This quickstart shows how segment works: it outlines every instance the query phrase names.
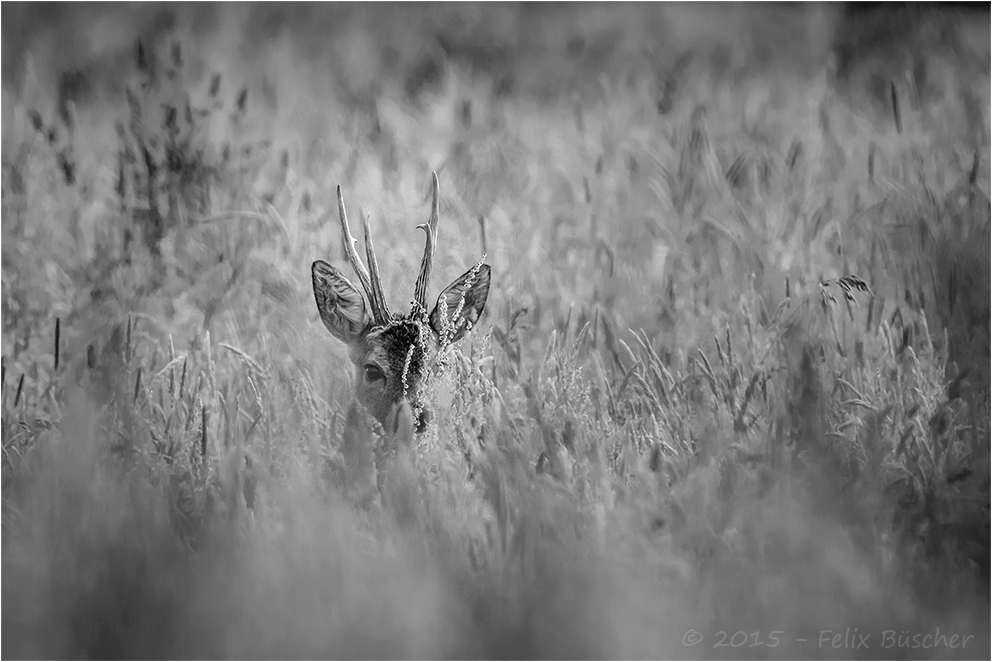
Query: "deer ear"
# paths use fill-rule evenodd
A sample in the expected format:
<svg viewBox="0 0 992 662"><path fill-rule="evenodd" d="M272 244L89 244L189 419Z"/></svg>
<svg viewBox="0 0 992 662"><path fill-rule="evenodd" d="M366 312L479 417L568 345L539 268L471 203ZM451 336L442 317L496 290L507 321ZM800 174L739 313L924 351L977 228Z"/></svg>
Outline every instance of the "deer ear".
<svg viewBox="0 0 992 662"><path fill-rule="evenodd" d="M488 297L491 274L490 265L482 264L475 267L456 279L440 294L436 305L430 316L430 325L440 338L448 337L448 342L457 342L474 327L483 311Z"/></svg>
<svg viewBox="0 0 992 662"><path fill-rule="evenodd" d="M313 289L317 307L322 322L332 335L346 343L352 343L361 336L369 321L365 302L359 291L334 267L324 261L318 260L312 263L312 273Z"/></svg>

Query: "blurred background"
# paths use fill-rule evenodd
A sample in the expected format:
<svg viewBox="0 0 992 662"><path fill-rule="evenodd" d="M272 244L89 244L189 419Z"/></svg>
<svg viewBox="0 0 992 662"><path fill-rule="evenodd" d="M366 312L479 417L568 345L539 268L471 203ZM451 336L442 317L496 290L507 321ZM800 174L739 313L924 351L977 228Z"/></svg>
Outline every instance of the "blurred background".
<svg viewBox="0 0 992 662"><path fill-rule="evenodd" d="M989 649L989 4L956 3L80 4L2 4L3 650L4 657L942 657L985 657ZM432 296L485 255L494 275L485 317L451 362L436 428L416 443L419 521L401 525L383 508L359 509L339 494L341 429L354 385L346 352L319 324L307 271L317 257L343 267L333 188L340 184L350 208L371 214L386 295L393 310L408 305L422 249L415 227L428 217L431 170L440 178L441 220ZM851 627L874 635L868 651L816 648L819 633ZM936 629L978 637L966 648L913 643ZM750 649L714 648L720 633L759 633ZM910 634L883 648L884 630ZM705 639L687 648L683 636L690 629ZM785 631L779 648L765 634Z"/></svg>

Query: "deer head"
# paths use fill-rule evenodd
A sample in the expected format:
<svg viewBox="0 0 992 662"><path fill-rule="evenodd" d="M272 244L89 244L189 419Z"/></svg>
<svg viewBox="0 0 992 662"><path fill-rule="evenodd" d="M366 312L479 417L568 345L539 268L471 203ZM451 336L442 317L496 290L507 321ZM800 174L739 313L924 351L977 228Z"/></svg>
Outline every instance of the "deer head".
<svg viewBox="0 0 992 662"><path fill-rule="evenodd" d="M406 314L392 313L386 303L372 240L369 216L365 218L364 231L368 270L358 255L350 229L340 186L336 190L345 258L357 275L365 296L335 267L319 259L312 264L313 289L320 318L330 333L348 346L350 357L357 369L355 400L352 406L358 405L385 427L391 411L405 401L411 405L416 432L421 432L430 417L423 404L427 377L433 373L438 360L451 345L466 335L479 319L487 300L490 282L490 266L481 262L448 285L440 294L433 309L427 314L427 290L437 243L438 208L438 177L433 173L432 207L428 223L416 226L426 233L425 247L411 310Z"/></svg>

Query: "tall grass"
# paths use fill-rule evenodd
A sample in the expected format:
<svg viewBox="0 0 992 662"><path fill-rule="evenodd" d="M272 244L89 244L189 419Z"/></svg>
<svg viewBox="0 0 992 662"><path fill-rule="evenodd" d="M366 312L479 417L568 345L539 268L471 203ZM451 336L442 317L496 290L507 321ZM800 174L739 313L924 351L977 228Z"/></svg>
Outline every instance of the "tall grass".
<svg viewBox="0 0 992 662"><path fill-rule="evenodd" d="M72 10L38 27L34 13L4 7L6 43L15 25L34 35L23 51L5 52L3 111L3 655L7 657L800 657L983 657L989 653L989 107L988 44L952 15L932 14L924 25L867 53L841 16L822 9L738 9L717 18L704 8L410 8ZM412 294L432 168L441 176L441 215L435 283L447 282L487 252L494 276L486 317L450 359L435 396L436 424L404 455L393 498L364 508L346 500L340 444L353 379L345 351L318 323L307 272L313 258L341 260L333 185L375 219L385 290L394 308ZM56 45L85 30L108 37L101 50L77 42L78 62L67 62ZM904 39L916 48L907 76L896 64ZM870 637L864 650L832 637L855 630ZM943 644L920 643L940 629ZM821 33L839 23L833 43Z"/></svg>

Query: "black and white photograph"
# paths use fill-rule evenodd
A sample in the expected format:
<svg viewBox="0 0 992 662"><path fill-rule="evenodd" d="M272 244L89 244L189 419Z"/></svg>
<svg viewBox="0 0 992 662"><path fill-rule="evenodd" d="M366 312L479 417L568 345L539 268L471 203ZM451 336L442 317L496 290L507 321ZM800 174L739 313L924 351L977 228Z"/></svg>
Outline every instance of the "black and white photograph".
<svg viewBox="0 0 992 662"><path fill-rule="evenodd" d="M990 636L990 3L620 2L3 2L0 8L2 175L2 391L0 395L2 659L988 660Z"/></svg>

